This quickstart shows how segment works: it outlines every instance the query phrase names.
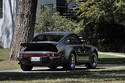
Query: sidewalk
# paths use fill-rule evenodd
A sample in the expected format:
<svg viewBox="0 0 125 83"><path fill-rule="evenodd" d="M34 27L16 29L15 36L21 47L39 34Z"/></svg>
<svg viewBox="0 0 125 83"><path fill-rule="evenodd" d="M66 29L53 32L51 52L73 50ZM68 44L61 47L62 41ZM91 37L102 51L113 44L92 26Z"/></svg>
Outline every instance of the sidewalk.
<svg viewBox="0 0 125 83"><path fill-rule="evenodd" d="M116 56L125 57L125 53L121 53L109 52L97 52L100 54L111 55Z"/></svg>

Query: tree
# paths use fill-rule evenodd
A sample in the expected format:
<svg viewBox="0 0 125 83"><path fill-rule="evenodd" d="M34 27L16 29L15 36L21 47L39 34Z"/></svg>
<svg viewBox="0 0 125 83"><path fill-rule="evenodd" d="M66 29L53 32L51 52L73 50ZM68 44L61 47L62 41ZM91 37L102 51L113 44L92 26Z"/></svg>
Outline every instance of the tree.
<svg viewBox="0 0 125 83"><path fill-rule="evenodd" d="M48 8L44 11L40 11L38 15L37 16L37 23L38 25L36 27L36 32L40 32L55 31L64 31L78 33L82 30L80 29L84 29L83 28L80 22L78 23L73 20L65 18L58 13L60 12L57 12L52 15L50 15L50 11Z"/></svg>
<svg viewBox="0 0 125 83"><path fill-rule="evenodd" d="M85 28L82 32L84 36L88 37L92 42L90 42L96 45L99 44L99 47L101 51L104 46L104 50L113 51L119 50L118 47L119 49L118 43L123 44L120 46L124 46L125 48L125 44L122 42L125 42L125 38L124 40L125 35L122 33L125 33L125 29L123 28L124 27L118 24L123 21L125 17L125 1L123 0L86 0L85 2L79 3L76 5L78 6L73 9L76 10L77 14L78 17L80 21L83 20L83 25ZM77 1L79 0L75 0ZM120 34L117 34L118 33Z"/></svg>
<svg viewBox="0 0 125 83"><path fill-rule="evenodd" d="M110 23L114 22L116 19L116 18L118 19L122 19L120 18L125 17L124 14L125 14L124 10L125 12L125 1L123 0L86 0L85 2L79 3L78 2L78 6L75 8L73 9L77 9L76 11L80 18L84 18L81 20L84 20L86 24L93 23L91 22L99 23L100 21L104 21ZM75 0L77 1L79 0Z"/></svg>
<svg viewBox="0 0 125 83"><path fill-rule="evenodd" d="M14 30L14 36L13 38L11 51L10 55L10 59L12 60L16 60L16 56L17 56L21 47L20 48L20 43L23 42L27 42L31 40L34 34L35 21L37 4L37 0L19 0L18 9L18 11L16 21L16 26Z"/></svg>

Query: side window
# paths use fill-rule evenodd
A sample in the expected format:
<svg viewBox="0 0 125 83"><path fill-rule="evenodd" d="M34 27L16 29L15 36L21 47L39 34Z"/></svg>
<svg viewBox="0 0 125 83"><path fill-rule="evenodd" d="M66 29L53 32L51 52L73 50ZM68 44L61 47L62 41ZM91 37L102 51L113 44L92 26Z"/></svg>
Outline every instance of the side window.
<svg viewBox="0 0 125 83"><path fill-rule="evenodd" d="M0 18L2 18L3 14L3 0L0 0Z"/></svg>
<svg viewBox="0 0 125 83"><path fill-rule="evenodd" d="M67 42L70 44L80 44L81 42L77 37L76 35L72 35L68 37L67 38Z"/></svg>
<svg viewBox="0 0 125 83"><path fill-rule="evenodd" d="M45 37L41 35L37 36L31 41L41 41L45 40Z"/></svg>

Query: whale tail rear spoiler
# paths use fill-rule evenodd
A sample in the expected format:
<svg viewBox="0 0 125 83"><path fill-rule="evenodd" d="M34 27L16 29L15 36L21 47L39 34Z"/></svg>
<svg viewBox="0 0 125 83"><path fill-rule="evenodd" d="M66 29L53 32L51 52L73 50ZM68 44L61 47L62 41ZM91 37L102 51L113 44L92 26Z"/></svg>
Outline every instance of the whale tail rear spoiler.
<svg viewBox="0 0 125 83"><path fill-rule="evenodd" d="M57 52L58 51L56 45L57 44L49 43L21 43L22 48L23 47L25 47L27 48L23 51L48 51Z"/></svg>

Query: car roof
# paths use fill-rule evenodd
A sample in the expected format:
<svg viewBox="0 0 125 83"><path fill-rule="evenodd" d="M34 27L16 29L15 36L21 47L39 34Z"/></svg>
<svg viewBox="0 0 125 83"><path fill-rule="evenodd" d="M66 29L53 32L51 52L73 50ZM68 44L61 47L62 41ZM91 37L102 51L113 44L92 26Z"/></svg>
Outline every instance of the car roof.
<svg viewBox="0 0 125 83"><path fill-rule="evenodd" d="M41 34L46 34L59 35L66 35L75 34L72 32L45 32Z"/></svg>

